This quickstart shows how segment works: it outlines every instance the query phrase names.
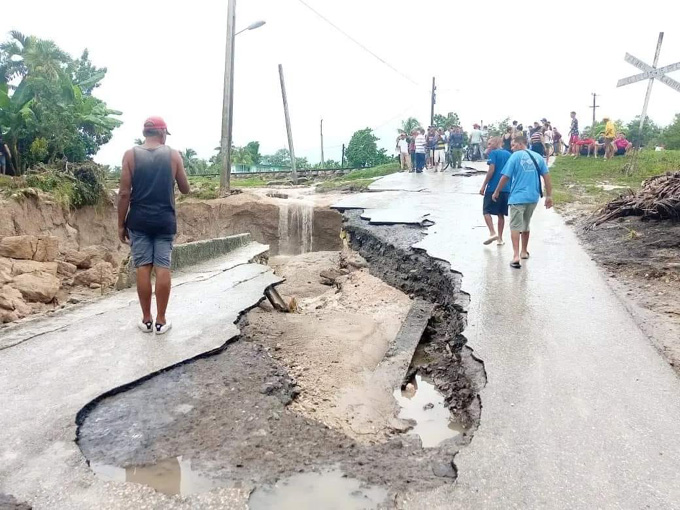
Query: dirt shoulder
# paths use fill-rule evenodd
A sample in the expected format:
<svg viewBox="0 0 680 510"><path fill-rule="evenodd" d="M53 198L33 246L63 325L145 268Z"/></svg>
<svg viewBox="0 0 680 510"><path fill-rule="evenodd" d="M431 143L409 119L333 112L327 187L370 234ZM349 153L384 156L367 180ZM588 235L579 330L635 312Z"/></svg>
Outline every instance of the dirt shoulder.
<svg viewBox="0 0 680 510"><path fill-rule="evenodd" d="M382 440L400 426L395 423L396 405L390 389L370 385L370 377L396 336L411 305L409 297L361 269L344 274L340 270L340 252L318 252L292 257L275 257L269 260L276 273L287 279L278 289L286 301L295 300L298 313L278 314L263 308L250 312L244 334L257 337L270 351L275 359L289 368L301 390L299 397L290 405L291 410L341 431L357 441ZM329 276L328 285L321 284L319 274Z"/></svg>

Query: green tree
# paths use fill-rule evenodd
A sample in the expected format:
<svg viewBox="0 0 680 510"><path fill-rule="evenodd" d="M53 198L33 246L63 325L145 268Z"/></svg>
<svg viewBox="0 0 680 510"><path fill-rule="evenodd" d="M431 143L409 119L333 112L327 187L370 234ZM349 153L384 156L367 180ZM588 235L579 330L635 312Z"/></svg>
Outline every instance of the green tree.
<svg viewBox="0 0 680 510"><path fill-rule="evenodd" d="M652 146L659 142L662 132L661 127L648 117L646 118L641 137L639 128L640 116L637 116L624 127L624 131L627 135L628 140L632 142L635 147L642 146Z"/></svg>
<svg viewBox="0 0 680 510"><path fill-rule="evenodd" d="M22 172L28 163L46 162L64 157L73 162L83 161L95 154L101 146L110 140L113 130L122 123L114 117L121 113L107 108L106 104L90 94L105 76L106 69L98 69L92 65L86 51L80 59L74 61L52 41L24 35L18 32L10 32L10 39L0 46L0 126L11 146L17 169ZM36 139L42 139L38 145L33 144ZM47 142L47 151L42 140Z"/></svg>
<svg viewBox="0 0 680 510"><path fill-rule="evenodd" d="M354 167L363 167L380 165L391 160L384 149L378 149L377 144L378 139L370 128L365 128L354 133L346 149L346 156L349 166Z"/></svg>
<svg viewBox="0 0 680 510"><path fill-rule="evenodd" d="M267 165L273 166L277 166L290 167L291 163L290 153L288 149L283 148L278 150L272 155L266 155L261 158L261 163Z"/></svg>
<svg viewBox="0 0 680 510"><path fill-rule="evenodd" d="M421 126L421 125L417 119L413 117L410 117L405 120L401 122L400 128L396 131L400 132L404 132L410 135L413 130Z"/></svg>
<svg viewBox="0 0 680 510"><path fill-rule="evenodd" d="M449 112L446 116L439 114L434 114L434 125L439 128L443 128L447 129L452 126L460 125L460 120L458 114L453 112Z"/></svg>
<svg viewBox="0 0 680 510"><path fill-rule="evenodd" d="M260 164L262 157L260 153L260 143L257 141L248 142L244 148L251 156L252 164L256 165Z"/></svg>
<svg viewBox="0 0 680 510"><path fill-rule="evenodd" d="M662 143L666 149L671 149L676 150L680 149L680 114L676 114L675 118L673 123L668 126L663 132L661 139Z"/></svg>
<svg viewBox="0 0 680 510"><path fill-rule="evenodd" d="M249 166L254 164L253 157L252 153L248 149L247 147L232 147L232 163L236 165L240 165Z"/></svg>

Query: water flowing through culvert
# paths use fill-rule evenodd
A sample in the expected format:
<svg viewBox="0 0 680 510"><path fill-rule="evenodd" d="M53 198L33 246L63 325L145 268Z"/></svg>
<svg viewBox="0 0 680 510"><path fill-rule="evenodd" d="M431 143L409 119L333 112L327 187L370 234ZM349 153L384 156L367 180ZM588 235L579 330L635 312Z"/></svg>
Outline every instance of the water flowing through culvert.
<svg viewBox="0 0 680 510"><path fill-rule="evenodd" d="M278 226L279 248L279 254L286 255L294 255L313 252L314 232L313 226L314 222L314 205L309 203L301 202L289 202L285 201L279 205L279 221Z"/></svg>

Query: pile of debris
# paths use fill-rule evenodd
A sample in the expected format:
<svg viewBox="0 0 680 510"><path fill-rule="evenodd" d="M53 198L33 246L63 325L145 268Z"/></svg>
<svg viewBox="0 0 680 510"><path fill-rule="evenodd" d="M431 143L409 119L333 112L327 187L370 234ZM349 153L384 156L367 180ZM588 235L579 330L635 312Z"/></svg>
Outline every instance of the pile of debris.
<svg viewBox="0 0 680 510"><path fill-rule="evenodd" d="M680 219L680 171L676 171L650 178L643 182L640 190L636 193L631 190L608 203L599 212L592 226L597 226L611 219L628 216L640 216L644 219L671 219L676 220Z"/></svg>

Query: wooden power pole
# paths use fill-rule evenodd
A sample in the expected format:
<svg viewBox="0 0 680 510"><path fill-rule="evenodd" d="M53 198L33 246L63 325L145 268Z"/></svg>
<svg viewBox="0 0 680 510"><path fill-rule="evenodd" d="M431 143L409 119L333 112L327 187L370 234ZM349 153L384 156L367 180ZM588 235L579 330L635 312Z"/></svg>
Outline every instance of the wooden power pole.
<svg viewBox="0 0 680 510"><path fill-rule="evenodd" d="M292 131L290 119L283 71L283 67L280 63L278 67L279 71L281 88L284 111L287 133L291 162L293 183L297 185L297 177L296 160L294 150Z"/></svg>
<svg viewBox="0 0 680 510"><path fill-rule="evenodd" d="M593 99L593 103L591 107L593 111L593 115L592 122L591 126L595 127L596 121L596 108L600 107L596 103L596 97L599 96L595 93L592 93Z"/></svg>
<svg viewBox="0 0 680 510"><path fill-rule="evenodd" d="M431 119L430 126L434 126L434 106L436 102L436 92L435 77L433 77L432 82L431 104Z"/></svg>
<svg viewBox="0 0 680 510"><path fill-rule="evenodd" d="M325 167L324 152L323 130L323 119L321 119L320 124L320 130L321 150L321 167L323 168Z"/></svg>

